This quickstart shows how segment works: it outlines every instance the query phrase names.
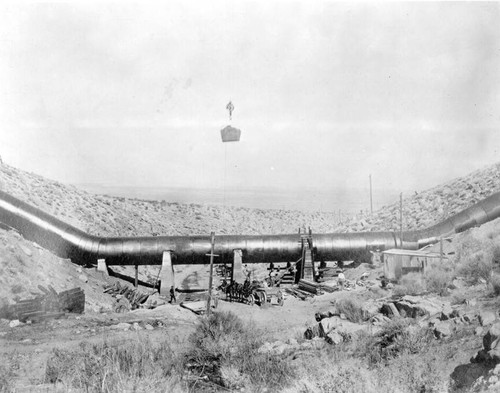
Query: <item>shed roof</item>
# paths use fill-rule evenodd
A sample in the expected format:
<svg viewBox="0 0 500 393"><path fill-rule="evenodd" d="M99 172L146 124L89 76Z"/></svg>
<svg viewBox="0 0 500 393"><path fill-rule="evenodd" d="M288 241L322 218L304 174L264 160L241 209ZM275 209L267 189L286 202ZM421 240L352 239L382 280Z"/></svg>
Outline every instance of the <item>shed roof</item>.
<svg viewBox="0 0 500 393"><path fill-rule="evenodd" d="M439 253L422 251L417 250L395 249L389 249L391 250L386 250L382 252L385 255L394 255L415 256L421 257L436 258L440 258L441 256ZM443 253L443 258L448 258Z"/></svg>

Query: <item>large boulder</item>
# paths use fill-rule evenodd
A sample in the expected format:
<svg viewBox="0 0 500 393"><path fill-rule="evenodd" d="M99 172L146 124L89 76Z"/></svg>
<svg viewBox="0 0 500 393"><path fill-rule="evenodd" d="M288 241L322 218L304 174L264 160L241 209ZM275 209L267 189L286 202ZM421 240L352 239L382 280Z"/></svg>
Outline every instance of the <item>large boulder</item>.
<svg viewBox="0 0 500 393"><path fill-rule="evenodd" d="M470 392L473 385L483 376L488 374L489 367L483 364L479 363L471 363L457 366L454 370L450 376L452 383L452 391L459 391Z"/></svg>
<svg viewBox="0 0 500 393"><path fill-rule="evenodd" d="M382 313L390 318L395 318L400 316L400 314L395 304L393 303L386 303L381 307L381 311Z"/></svg>
<svg viewBox="0 0 500 393"><path fill-rule="evenodd" d="M419 310L415 305L410 303L406 301L398 301L395 305L399 313L402 317L415 318L422 315L419 314Z"/></svg>
<svg viewBox="0 0 500 393"><path fill-rule="evenodd" d="M445 338L451 336L453 330L452 329L451 323L448 321L440 321L435 324L434 329L434 335L439 339Z"/></svg>
<svg viewBox="0 0 500 393"><path fill-rule="evenodd" d="M498 322L493 325L490 328L483 338L483 348L487 351L496 348L500 338L500 322Z"/></svg>
<svg viewBox="0 0 500 393"><path fill-rule="evenodd" d="M410 296L408 295L403 297L403 300L412 304L417 308L417 315L426 315L430 316L439 313L444 309L448 309L450 307L450 303L438 299L432 298L423 298L415 296Z"/></svg>
<svg viewBox="0 0 500 393"><path fill-rule="evenodd" d="M330 344L337 345L343 342L344 341L344 337L340 334L336 332L332 332L331 334L326 337L326 342L328 342Z"/></svg>
<svg viewBox="0 0 500 393"><path fill-rule="evenodd" d="M478 319L479 317L479 321L482 326L486 326L492 324L496 319L496 315L494 312L485 310L482 310L479 314Z"/></svg>
<svg viewBox="0 0 500 393"><path fill-rule="evenodd" d="M424 298L417 296L406 295L401 298L401 300L394 302L399 314L404 317L409 317L416 318L424 316L430 316L442 314L446 315L450 315L454 312L449 302L445 302L441 300L432 298Z"/></svg>
<svg viewBox="0 0 500 393"><path fill-rule="evenodd" d="M371 327L369 324L364 325L351 322L338 316L334 316L329 318L323 318L317 325L307 328L304 334L304 339L311 340L317 337L321 338L325 338L326 341L332 344L337 344L347 338L351 337L358 332L362 330L368 331Z"/></svg>
<svg viewBox="0 0 500 393"><path fill-rule="evenodd" d="M492 364L494 365L500 363L500 322L498 322L493 325L483 337L483 347L471 360L472 363L481 363Z"/></svg>
<svg viewBox="0 0 500 393"><path fill-rule="evenodd" d="M492 369L487 372L487 374L483 373L472 385L472 392L500 392L500 365L497 365Z"/></svg>

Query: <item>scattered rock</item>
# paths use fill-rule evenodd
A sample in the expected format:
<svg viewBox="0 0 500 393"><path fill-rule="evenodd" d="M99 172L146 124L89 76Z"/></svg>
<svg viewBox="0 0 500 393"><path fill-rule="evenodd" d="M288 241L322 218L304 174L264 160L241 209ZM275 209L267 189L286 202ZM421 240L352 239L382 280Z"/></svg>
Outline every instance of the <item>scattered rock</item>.
<svg viewBox="0 0 500 393"><path fill-rule="evenodd" d="M471 323L473 319L473 317L472 316L468 314L464 314L462 317L464 321L464 322Z"/></svg>
<svg viewBox="0 0 500 393"><path fill-rule="evenodd" d="M133 327L132 325L133 330L137 331L139 330L143 330L143 328L138 324L140 323L134 322Z"/></svg>
<svg viewBox="0 0 500 393"><path fill-rule="evenodd" d="M371 321L373 325L379 326L384 324L388 322L390 322L390 318L389 318L384 315L380 313L371 318Z"/></svg>
<svg viewBox="0 0 500 393"><path fill-rule="evenodd" d="M78 277L82 282L87 283L88 281L88 277L86 275L82 274Z"/></svg>
<svg viewBox="0 0 500 393"><path fill-rule="evenodd" d="M484 373L473 383L471 391L478 392L500 392L500 381L499 377L500 373L500 365L496 365L493 369L489 370L486 376Z"/></svg>
<svg viewBox="0 0 500 393"><path fill-rule="evenodd" d="M444 302L440 300L436 299L430 299L413 296L405 295L402 300L409 303L413 305L415 309L414 314L418 316L428 315L429 316L442 312L442 310L446 309L450 306L449 302Z"/></svg>
<svg viewBox="0 0 500 393"><path fill-rule="evenodd" d="M452 328L449 321L440 321L434 325L434 333L436 337L436 338L440 339L445 338L451 336L452 332Z"/></svg>
<svg viewBox="0 0 500 393"><path fill-rule="evenodd" d="M499 341L500 335L500 322L497 322L490 328L483 338L483 348L487 351L488 351L496 347Z"/></svg>
<svg viewBox="0 0 500 393"><path fill-rule="evenodd" d="M470 391L471 386L482 376L486 374L489 368L483 364L475 363L470 364L460 365L454 369L451 375L451 380L453 381L453 385L454 391Z"/></svg>
<svg viewBox="0 0 500 393"><path fill-rule="evenodd" d="M440 315L440 320L445 321L456 317L458 312L451 307L451 305L447 304L443 307L443 308Z"/></svg>
<svg viewBox="0 0 500 393"><path fill-rule="evenodd" d="M300 344L299 348L304 349L320 349L326 346L326 341L321 338L317 337L316 337L312 339L312 340L304 342L305 343Z"/></svg>
<svg viewBox="0 0 500 393"><path fill-rule="evenodd" d="M22 244L19 244L19 248L28 256L32 256L32 252L29 248Z"/></svg>
<svg viewBox="0 0 500 393"><path fill-rule="evenodd" d="M131 328L131 324L121 322L123 323L118 323L120 324L110 326L111 329L117 330L121 330L126 331L130 329Z"/></svg>
<svg viewBox="0 0 500 393"><path fill-rule="evenodd" d="M267 342L261 346L258 350L258 353L263 353L263 354L267 353L277 355L281 355L288 350L293 349L293 346L285 343L281 341L277 341L273 343L267 343Z"/></svg>
<svg viewBox="0 0 500 393"><path fill-rule="evenodd" d="M495 313L491 311L483 310L482 312L481 310L478 316L481 326L484 326L492 324L496 319L496 317Z"/></svg>
<svg viewBox="0 0 500 393"><path fill-rule="evenodd" d="M382 306L381 310L383 314L388 316L389 318L393 318L401 316L397 308L394 303L387 303Z"/></svg>
<svg viewBox="0 0 500 393"><path fill-rule="evenodd" d="M466 305L473 307L477 305L477 300L475 299L466 299L465 302Z"/></svg>
<svg viewBox="0 0 500 393"><path fill-rule="evenodd" d="M381 308L380 304L372 300L369 300L362 305L363 319L367 320L378 314L379 314Z"/></svg>
<svg viewBox="0 0 500 393"><path fill-rule="evenodd" d="M10 320L8 319L0 318L0 327L4 326L8 326L10 322Z"/></svg>
<svg viewBox="0 0 500 393"><path fill-rule="evenodd" d="M327 343L337 345L343 342L343 336L336 332L333 332L326 337L326 341Z"/></svg>
<svg viewBox="0 0 500 393"><path fill-rule="evenodd" d="M13 320L9 322L9 326L10 328L14 328L20 326L24 325L23 324L23 323L16 319L17 320Z"/></svg>

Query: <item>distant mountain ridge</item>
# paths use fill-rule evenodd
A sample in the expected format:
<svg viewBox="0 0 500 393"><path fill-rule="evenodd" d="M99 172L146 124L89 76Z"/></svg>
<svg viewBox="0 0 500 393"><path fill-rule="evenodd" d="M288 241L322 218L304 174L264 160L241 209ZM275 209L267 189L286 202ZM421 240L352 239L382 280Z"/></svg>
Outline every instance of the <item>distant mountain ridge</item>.
<svg viewBox="0 0 500 393"><path fill-rule="evenodd" d="M171 187L133 186L121 185L87 184L75 184L76 187L94 194L116 196L132 199L163 200L185 204L206 204L220 206L232 206L259 209L270 209L331 212L340 212L344 215L356 213L369 207L369 190L365 188L336 189L302 188L295 187L286 189L275 187L229 188L225 190L219 188ZM395 190L383 190L377 189L374 193L374 207L380 207L395 200L400 193Z"/></svg>

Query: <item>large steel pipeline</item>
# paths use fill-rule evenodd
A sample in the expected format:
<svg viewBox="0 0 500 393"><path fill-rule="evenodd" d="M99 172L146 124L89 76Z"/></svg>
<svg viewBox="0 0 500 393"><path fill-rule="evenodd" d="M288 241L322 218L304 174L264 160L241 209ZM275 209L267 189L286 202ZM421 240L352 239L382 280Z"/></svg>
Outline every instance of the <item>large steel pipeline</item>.
<svg viewBox="0 0 500 393"><path fill-rule="evenodd" d="M0 190L0 222L19 231L24 237L35 242L59 256L71 259L78 263L92 263L101 258L105 258L108 265L161 265L164 251L170 251L173 257L172 264L206 264L211 250L211 236L163 236L141 237L101 237L90 235ZM369 232L312 234L312 241L316 260L353 260L367 255L370 251L378 249L382 250L394 248L416 249L439 241L439 237L445 237L483 224L500 216L500 193L496 193L438 224L422 230L400 232ZM297 233L280 235L222 235L216 237L215 254L219 255L215 263L227 263L232 261L234 250L242 250L244 263L261 263L295 261L300 258L302 250L301 235Z"/></svg>

